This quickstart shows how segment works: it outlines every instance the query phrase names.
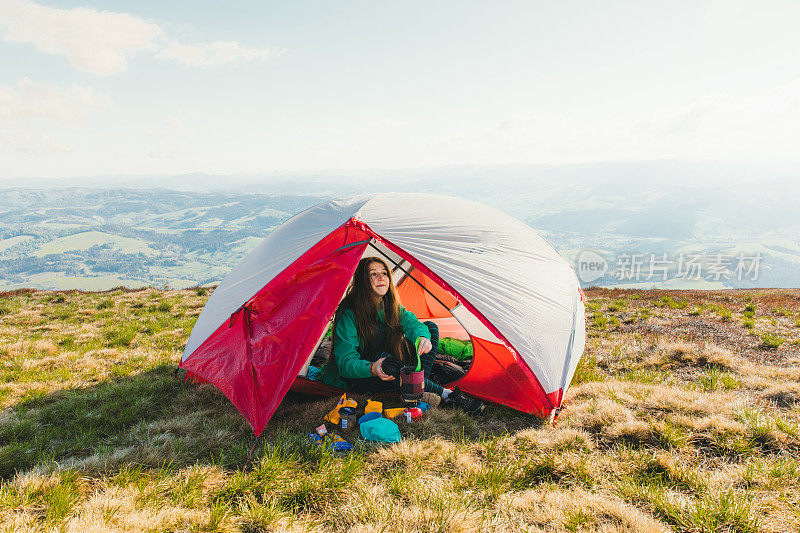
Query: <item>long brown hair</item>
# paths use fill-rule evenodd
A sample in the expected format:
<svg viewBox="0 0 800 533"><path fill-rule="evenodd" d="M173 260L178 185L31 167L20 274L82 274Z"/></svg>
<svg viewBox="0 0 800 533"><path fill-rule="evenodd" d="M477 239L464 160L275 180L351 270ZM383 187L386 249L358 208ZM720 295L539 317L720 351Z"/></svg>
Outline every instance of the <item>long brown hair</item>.
<svg viewBox="0 0 800 533"><path fill-rule="evenodd" d="M400 321L399 301L392 277L392 272L384 260L377 257L368 257L361 259L356 269L351 283L343 299L336 310L333 325L333 331L331 353L331 358L334 357L336 327L345 309L351 309L354 314L360 349L364 350L388 348L391 354L405 362L411 359ZM389 285L386 294L376 303L370 281L369 266L373 263L380 263L386 270L389 280ZM386 347L378 346L376 336L376 325L378 311L382 304L386 326Z"/></svg>

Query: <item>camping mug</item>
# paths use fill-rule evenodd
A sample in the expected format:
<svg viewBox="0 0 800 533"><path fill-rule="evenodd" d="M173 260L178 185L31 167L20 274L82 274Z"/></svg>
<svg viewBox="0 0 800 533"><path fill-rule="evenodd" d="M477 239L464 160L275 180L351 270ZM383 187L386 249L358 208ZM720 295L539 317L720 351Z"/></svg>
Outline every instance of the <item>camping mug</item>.
<svg viewBox="0 0 800 533"><path fill-rule="evenodd" d="M417 402L421 400L424 389L424 381L425 383L424 371L418 370L412 366L403 366L400 371L401 386L400 390L402 399L406 402Z"/></svg>
<svg viewBox="0 0 800 533"><path fill-rule="evenodd" d="M339 410L340 420L339 427L343 430L350 430L354 429L355 424L356 420L356 409L352 407L343 407Z"/></svg>

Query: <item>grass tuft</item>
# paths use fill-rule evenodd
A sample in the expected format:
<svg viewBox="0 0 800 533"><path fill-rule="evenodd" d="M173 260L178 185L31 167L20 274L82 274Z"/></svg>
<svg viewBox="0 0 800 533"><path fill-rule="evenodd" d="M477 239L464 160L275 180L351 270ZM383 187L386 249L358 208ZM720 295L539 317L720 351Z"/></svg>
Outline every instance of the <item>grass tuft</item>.
<svg viewBox="0 0 800 533"><path fill-rule="evenodd" d="M604 381L604 376L598 365L595 355L591 352L586 352L581 358L576 368L572 382L575 385L592 381Z"/></svg>
<svg viewBox="0 0 800 533"><path fill-rule="evenodd" d="M688 302L684 300L676 300L669 296L662 296L659 300L655 302L655 305L662 307L667 307L671 309L681 309L685 308L688 304Z"/></svg>
<svg viewBox="0 0 800 533"><path fill-rule="evenodd" d="M698 531L702 532L735 531L745 533L756 533L759 529L759 522L752 509L752 499L732 491L704 493L700 498L679 497L670 492L658 479L646 484L629 482L618 485L618 491L623 498L639 503L651 509L655 514L680 531L691 532Z"/></svg>
<svg viewBox="0 0 800 533"><path fill-rule="evenodd" d="M766 333L761 335L761 348L768 350L776 350L785 342L785 338L775 334L770 333Z"/></svg>

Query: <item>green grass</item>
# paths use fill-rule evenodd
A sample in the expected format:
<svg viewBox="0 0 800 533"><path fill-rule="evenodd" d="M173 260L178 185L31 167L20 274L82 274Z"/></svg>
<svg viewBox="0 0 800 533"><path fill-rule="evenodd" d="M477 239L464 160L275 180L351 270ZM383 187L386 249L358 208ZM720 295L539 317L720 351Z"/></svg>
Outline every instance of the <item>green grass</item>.
<svg viewBox="0 0 800 533"><path fill-rule="evenodd" d="M608 317L600 312L596 312L593 316L593 322L595 327L599 329L605 329L608 323Z"/></svg>
<svg viewBox="0 0 800 533"><path fill-rule="evenodd" d="M485 501L494 502L505 493L526 490L540 485L557 483L572 486L592 487L595 481L584 459L571 464L563 463L551 454L536 454L525 457L519 457L497 449L497 440L490 440L485 445L485 461L480 469L474 470L456 480L455 489L478 493Z"/></svg>
<svg viewBox="0 0 800 533"><path fill-rule="evenodd" d="M701 377L700 382L704 391L711 391L716 389L719 383L721 374L719 370L715 368L711 368L704 373Z"/></svg>
<svg viewBox="0 0 800 533"><path fill-rule="evenodd" d="M720 375L719 380L724 390L733 390L738 389L743 387L743 383L741 379L735 375L728 372L724 372Z"/></svg>
<svg viewBox="0 0 800 533"><path fill-rule="evenodd" d="M775 334L769 333L765 333L761 335L761 340L762 342L761 347L765 349L772 350L776 350L785 342L785 338L781 336Z"/></svg>
<svg viewBox="0 0 800 533"><path fill-rule="evenodd" d="M681 532L702 532L735 531L743 533L755 533L759 531L759 522L753 511L752 499L731 491L719 493L706 493L702 497L685 500L673 497L664 485L656 481L645 485L630 483L623 483L618 486L619 493L628 500L639 503L652 510L656 515Z"/></svg>
<svg viewBox="0 0 800 533"><path fill-rule="evenodd" d="M662 296L659 300L655 302L655 305L662 307L667 307L671 309L681 309L685 308L688 304L688 302L684 300L676 300L669 296Z"/></svg>
<svg viewBox="0 0 800 533"><path fill-rule="evenodd" d="M670 449L681 450L687 448L692 441L693 436L691 431L681 425L673 423L668 419L660 421L654 425L653 429L655 432L660 445L665 449Z"/></svg>
<svg viewBox="0 0 800 533"><path fill-rule="evenodd" d="M11 422L5 423L0 430L0 477L8 478L17 471L27 469L39 462L77 455L90 455L97 452L102 445L113 444L118 435L134 425L166 416L172 409L172 399L183 385L172 378L170 368L162 366L141 375L104 383L96 387L54 393L23 402L16 407L16 418Z"/></svg>
<svg viewBox="0 0 800 533"><path fill-rule="evenodd" d="M615 312L623 310L628 307L628 302L623 299L616 299L608 304L606 310L609 312Z"/></svg>
<svg viewBox="0 0 800 533"><path fill-rule="evenodd" d="M662 371L656 369L634 368L636 369L623 370L619 371L616 376L619 379L641 383L651 384L662 383L668 378L668 374Z"/></svg>
<svg viewBox="0 0 800 533"><path fill-rule="evenodd" d="M645 530L653 524L635 521L639 515L675 531L755 531L764 523L777 530L791 530L800 519L793 511L799 486L796 454L800 447L800 417L790 379L792 366L777 371L735 364L741 354L714 356L698 342L679 341L638 331L636 322L621 329L617 311L646 318L653 306L680 309L683 301L651 297L646 291L589 299L587 350L580 360L556 426L510 408L493 406L479 418L443 409L431 411L421 423L398 422L405 440L398 445L383 446L359 440L357 432L345 436L356 445L352 454L338 454L313 445L306 435L331 408L331 400L288 394L258 440L227 399L212 387L184 384L171 374L208 292L193 288L181 292L141 291L16 293L0 300L4 335L0 337L0 399L5 405L0 424L0 522L24 531L95 529L161 531L375 530L380 531L520 531L545 527L552 531ZM710 298L698 297L686 313L711 323L721 307ZM759 401L782 395L788 400L747 408L735 399L751 397ZM652 357L678 351L684 354L656 364ZM141 525L126 525L132 516L143 517Z"/></svg>
<svg viewBox="0 0 800 533"><path fill-rule="evenodd" d="M702 389L707 392L718 390L733 390L741 388L743 384L740 378L730 372L726 372L716 366L711 365L700 377L699 383Z"/></svg>
<svg viewBox="0 0 800 533"><path fill-rule="evenodd" d="M133 340L140 331L140 325L134 322L122 321L117 323L111 324L104 330L105 346L110 347L125 347L130 346Z"/></svg>
<svg viewBox="0 0 800 533"><path fill-rule="evenodd" d="M776 428L788 436L792 437L796 439L800 439L800 425L787 420L780 416L776 416L774 421Z"/></svg>
<svg viewBox="0 0 800 533"><path fill-rule="evenodd" d="M80 474L70 470L60 470L45 481L34 483L23 488L12 485L4 484L0 490L0 511L31 507L38 509L43 528L56 528L69 518L83 498L83 490Z"/></svg>
<svg viewBox="0 0 800 533"><path fill-rule="evenodd" d="M703 475L695 465L671 464L662 456L657 455L652 452L644 451L637 459L638 464L633 478L643 485L655 485L663 487L668 486L673 489L689 494L700 496L708 491L707 476Z"/></svg>
<svg viewBox="0 0 800 533"><path fill-rule="evenodd" d="M567 531L574 533L582 529L578 529L583 525L589 525L593 523L593 518L591 514L582 510L568 512L564 522L564 526Z"/></svg>
<svg viewBox="0 0 800 533"><path fill-rule="evenodd" d="M115 307L114 301L113 300L109 298L105 298L96 304L96 309L101 310L107 309L111 309Z"/></svg>
<svg viewBox="0 0 800 533"><path fill-rule="evenodd" d="M305 512L323 509L350 487L364 468L364 458L356 453L342 457L325 448L316 446L306 439L283 435L271 446L263 448L262 453L251 471L237 473L211 497L212 503L234 507L251 500L261 505L275 505L283 511Z"/></svg>
<svg viewBox="0 0 800 533"><path fill-rule="evenodd" d="M584 353L579 362L574 373L572 382L577 385L578 384L593 381L601 381L604 379L604 375L598 365L596 358L593 353L589 352L590 353Z"/></svg>
<svg viewBox="0 0 800 533"><path fill-rule="evenodd" d="M732 316L730 309L720 304L714 304L711 308L715 313L723 322L727 322L731 320Z"/></svg>
<svg viewBox="0 0 800 533"><path fill-rule="evenodd" d="M757 458L748 463L743 479L749 486L762 486L769 490L777 490L800 486L800 462L793 458L779 458L775 460L766 460L761 458Z"/></svg>
<svg viewBox="0 0 800 533"><path fill-rule="evenodd" d="M593 323L596 329L600 330L615 329L619 328L621 324L620 320L614 316L610 316L606 315L601 312L594 312L592 319Z"/></svg>

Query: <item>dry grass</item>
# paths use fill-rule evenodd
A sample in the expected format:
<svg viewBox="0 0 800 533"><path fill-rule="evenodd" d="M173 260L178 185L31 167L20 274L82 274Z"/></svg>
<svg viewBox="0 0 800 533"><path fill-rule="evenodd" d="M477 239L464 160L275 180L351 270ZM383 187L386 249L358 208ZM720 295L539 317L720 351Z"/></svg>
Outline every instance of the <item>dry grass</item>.
<svg viewBox="0 0 800 533"><path fill-rule="evenodd" d="M0 530L11 531L464 531L593 531L788 531L800 529L800 360L795 352L800 329L792 326L798 312L793 291L690 292L589 291L589 314L604 314L590 321L588 346L555 428L505 408L494 408L477 420L442 408L428 414L422 423L401 426L405 439L396 445L380 446L361 442L348 457L314 447L305 437L331 407L331 400L287 396L260 439L254 439L245 421L215 388L176 382L171 371L209 292L148 290L95 293L33 291L2 295L0 326ZM758 338L773 319L785 340L776 350L758 351ZM742 321L753 320L752 332Z"/></svg>

